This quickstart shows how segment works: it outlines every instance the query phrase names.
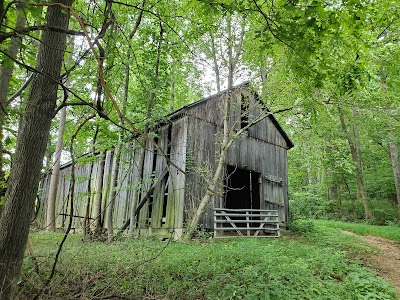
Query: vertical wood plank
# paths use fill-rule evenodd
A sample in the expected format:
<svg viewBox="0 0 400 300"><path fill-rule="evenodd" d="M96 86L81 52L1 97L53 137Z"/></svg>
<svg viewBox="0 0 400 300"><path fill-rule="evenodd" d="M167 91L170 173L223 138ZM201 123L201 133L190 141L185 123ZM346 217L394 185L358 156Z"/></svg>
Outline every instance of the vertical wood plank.
<svg viewBox="0 0 400 300"><path fill-rule="evenodd" d="M171 161L174 165L170 165L170 183L168 193L168 202L167 223L169 227L182 230L183 226L183 218L185 187L185 175L177 169L179 168L185 172L186 160L187 136L188 118L185 117L176 121L172 124L171 147Z"/></svg>

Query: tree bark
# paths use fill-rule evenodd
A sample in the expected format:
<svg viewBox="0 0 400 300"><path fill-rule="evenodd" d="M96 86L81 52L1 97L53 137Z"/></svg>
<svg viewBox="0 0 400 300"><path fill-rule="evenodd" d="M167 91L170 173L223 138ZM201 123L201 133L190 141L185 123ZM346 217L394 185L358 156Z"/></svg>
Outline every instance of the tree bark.
<svg viewBox="0 0 400 300"><path fill-rule="evenodd" d="M4 137L3 132L4 128L4 123L8 104L7 99L8 94L11 80L14 68L14 63L10 59L6 58L1 62L0 73L0 136L0 181L4 181L3 155L4 149L3 141ZM16 58L22 42L22 38L20 36L12 37L8 46L7 54L12 58ZM16 4L16 30L24 27L26 23L26 20L22 4Z"/></svg>
<svg viewBox="0 0 400 300"><path fill-rule="evenodd" d="M390 153L391 163L394 175L396 192L396 196L398 209L398 214L400 217L400 164L398 150L397 144L391 141L390 146Z"/></svg>
<svg viewBox="0 0 400 300"><path fill-rule="evenodd" d="M213 64L214 64L213 68L215 75L216 84L218 94L221 90L221 83L219 67L217 58L217 54L216 50L215 43L214 35L212 33L210 34L211 40L211 52L213 60Z"/></svg>
<svg viewBox="0 0 400 300"><path fill-rule="evenodd" d="M60 111L60 115L59 126L57 134L57 139L56 148L53 160L52 174L50 179L49 194L47 204L47 221L46 227L48 231L56 231L56 200L58 184L62 153L64 143L63 142L65 127L66 119L67 107L63 107ZM73 57L72 57L74 41L73 38L69 38L67 43L72 44L72 48L69 53L68 58L68 62L73 62ZM70 87L70 82L69 77L65 84L68 87Z"/></svg>
<svg viewBox="0 0 400 300"><path fill-rule="evenodd" d="M120 161L121 152L121 148L122 144L120 146L116 147L113 160L110 184L110 191L109 202L107 212L107 229L108 241L111 241L113 237L113 216L115 204L116 196L117 194L119 165Z"/></svg>
<svg viewBox="0 0 400 300"><path fill-rule="evenodd" d="M42 35L40 47L38 52L36 69L41 70L46 76L37 73L33 80L30 94L19 131L14 161L8 183L8 187L5 198L5 204L0 221L0 299L11 299L15 298L16 283L20 274L23 256L27 240L31 218L34 208L34 204L37 192L40 175L51 123L55 112L59 77L66 44L66 35L60 32L44 31ZM48 25L63 28L68 28L69 13L61 10L58 6L50 6L46 15ZM70 6L74 0L55 0L53 2Z"/></svg>
<svg viewBox="0 0 400 300"><path fill-rule="evenodd" d="M239 48L234 49L230 15L227 21L227 30L228 40L227 44L228 66L228 88L224 100L224 109L223 132L222 142L220 147L219 156L217 160L217 166L210 183L191 221L190 221L185 234L182 240L189 240L195 231L198 223L207 205L210 201L212 196L214 195L221 185L222 177L225 166L227 153L232 141L230 134L230 118L231 96L231 90L233 86L234 73L242 48L242 43L244 35L244 31L241 35L240 38ZM236 50L236 55L234 56L234 50Z"/></svg>
<svg viewBox="0 0 400 300"><path fill-rule="evenodd" d="M103 179L104 175L105 157L105 153L102 153L100 157L99 166L97 172L96 183L96 187L94 201L94 205L95 209L94 211L94 215L96 219L95 224L95 233L98 234L101 232L102 228L102 210L103 212L102 203L102 199Z"/></svg>
<svg viewBox="0 0 400 300"><path fill-rule="evenodd" d="M372 217L370 210L369 205L366 189L364 182L363 167L362 162L359 131L357 124L353 124L353 136L348 130L342 110L338 107L339 116L342 128L345 134L350 150L352 158L353 164L355 168L357 195L357 199L363 201L364 208L365 214L366 221ZM354 120L357 116L357 113L353 109L352 114Z"/></svg>
<svg viewBox="0 0 400 300"><path fill-rule="evenodd" d="M114 208L116 193L117 180L120 161L121 148L124 138L124 132L122 128L119 132L118 141L118 146L115 150L115 163L113 162L112 172L111 177L111 187L110 201L109 206L107 212L107 226L108 240L110 241L113 236L113 222ZM129 51L127 54L126 61L124 89L124 99L122 105L122 113L124 116L126 112L126 108L128 101L129 90L130 72L130 64L131 54ZM142 1L136 20L135 25L130 33L128 38L128 42L130 42L136 33L142 21L143 9L146 3L146 0L142 0ZM124 126L124 122L122 118L119 125ZM133 198L132 201L136 201Z"/></svg>
<svg viewBox="0 0 400 300"><path fill-rule="evenodd" d="M395 140L395 136L393 133L395 129L391 126L390 125L391 128L389 132L389 141L390 139L389 147L389 154L394 177L396 192L396 197L398 209L398 214L400 217L400 163L398 153L398 148ZM387 77L384 69L382 67L381 70L381 84L383 93L385 94L388 92L387 81Z"/></svg>
<svg viewBox="0 0 400 300"><path fill-rule="evenodd" d="M63 107L60 112L60 119L57 138L56 151L54 157L54 163L51 177L50 181L48 202L47 205L47 216L46 214L47 219L46 230L55 232L56 226L55 222L56 216L56 199L58 184L59 175L61 163L61 157L63 145L63 138L65 126L66 116L66 107Z"/></svg>

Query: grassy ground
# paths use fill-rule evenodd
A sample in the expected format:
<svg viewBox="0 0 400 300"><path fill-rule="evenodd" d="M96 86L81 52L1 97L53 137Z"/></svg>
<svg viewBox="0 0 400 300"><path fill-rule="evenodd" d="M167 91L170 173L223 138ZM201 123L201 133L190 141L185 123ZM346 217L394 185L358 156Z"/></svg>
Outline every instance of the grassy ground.
<svg viewBox="0 0 400 300"><path fill-rule="evenodd" d="M396 226L377 226L359 223L350 223L338 221L322 220L315 220L315 224L322 226L334 228L339 228L343 230L348 230L361 235L367 235L378 236L396 241L400 241L400 227Z"/></svg>
<svg viewBox="0 0 400 300"><path fill-rule="evenodd" d="M394 289L386 282L367 269L356 258L376 250L354 237L341 234L340 230L327 227L319 223L315 226L308 225L306 234L286 234L280 239L231 239L194 241L186 244L174 242L169 243L152 240L137 240L125 239L108 244L101 242L82 242L79 235L70 236L61 255L56 275L46 292L42 295L42 299L396 299ZM32 234L39 271L29 256L25 259L21 282L21 297L31 299L42 285L48 275L52 260L62 234Z"/></svg>

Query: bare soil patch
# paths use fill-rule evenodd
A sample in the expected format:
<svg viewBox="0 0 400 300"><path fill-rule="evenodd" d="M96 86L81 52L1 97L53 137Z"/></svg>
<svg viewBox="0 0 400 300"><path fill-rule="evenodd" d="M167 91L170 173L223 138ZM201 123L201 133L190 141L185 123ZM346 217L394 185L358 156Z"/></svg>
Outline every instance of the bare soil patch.
<svg viewBox="0 0 400 300"><path fill-rule="evenodd" d="M343 233L356 236L365 241L379 248L380 249L379 253L367 255L364 259L365 263L370 267L374 269L378 274L390 282L396 289L399 296L400 296L400 243L390 240L379 237L373 236L361 236L349 231L343 231Z"/></svg>

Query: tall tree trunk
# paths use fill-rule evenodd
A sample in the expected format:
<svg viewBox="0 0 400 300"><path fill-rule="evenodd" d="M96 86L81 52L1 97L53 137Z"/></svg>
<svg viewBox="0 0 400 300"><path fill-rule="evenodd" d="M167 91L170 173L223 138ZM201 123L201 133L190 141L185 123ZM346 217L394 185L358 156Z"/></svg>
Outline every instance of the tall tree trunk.
<svg viewBox="0 0 400 300"><path fill-rule="evenodd" d="M118 143L119 147L117 147L115 154L115 167L113 163L110 186L111 190L110 202L107 213L108 214L107 223L108 240L111 240L113 236L113 216L115 200L115 190L117 183L117 178L119 167L121 146L124 140L124 133L122 129L119 132L119 139ZM130 71L130 63L131 55L129 51L127 54L127 60L125 72L124 92L122 112L125 116L129 93ZM135 23L134 27L129 35L128 42L132 39L136 33L139 27L142 20L143 9L147 0L142 0L141 4ZM134 207L134 205L137 201L136 197L137 193L134 191L134 195L131 200L131 207ZM122 126L125 124L121 118L120 125ZM131 215L130 224L133 219Z"/></svg>
<svg viewBox="0 0 400 300"><path fill-rule="evenodd" d="M212 33L210 34L211 40L211 50L213 61L213 67L215 75L216 84L218 94L221 90L221 85L220 72L217 57L217 51L216 51L214 35Z"/></svg>
<svg viewBox="0 0 400 300"><path fill-rule="evenodd" d="M58 185L59 175L61 163L62 152L64 143L63 142L65 127L66 119L67 107L63 107L60 111L59 128L58 127L56 148L53 161L52 173L50 181L49 190L49 194L47 204L47 221L46 227L48 231L56 231L56 221L55 223L56 215L56 200ZM72 62L73 58L72 57L74 41L73 38L68 39L68 43L72 45L68 57L68 62ZM70 82L69 77L65 84L68 87L70 87Z"/></svg>
<svg viewBox="0 0 400 300"><path fill-rule="evenodd" d="M143 147L143 151L139 151L139 155L138 162L139 160L138 171L140 175L138 180L142 184L139 190L134 192L134 196L132 197L130 225L129 234L133 234L136 223L135 208L140 201L143 183L143 174L147 143L145 138L142 139ZM164 29L160 20L159 27L160 29L159 34L159 38L157 48L157 59L156 61L154 78L152 92L151 90L150 97L146 118L148 121L152 114L155 102L155 98L158 86L159 80L159 73L161 53L163 39ZM147 136L149 128L148 124L146 124L144 132L144 136ZM141 144L140 140L138 144Z"/></svg>
<svg viewBox="0 0 400 300"><path fill-rule="evenodd" d="M169 103L169 111L170 113L174 112L175 108L174 110L175 102L175 81L172 81L171 86L171 97Z"/></svg>
<svg viewBox="0 0 400 300"><path fill-rule="evenodd" d="M9 58L5 58L1 63L0 72L0 136L0 181L4 181L4 174L3 157L4 147L3 143L4 135L3 131L4 129L4 123L8 104L7 100L11 80L14 68L14 64ZM12 58L16 58L22 42L21 36L12 37L8 46L7 54ZM18 3L16 5L16 29L19 29L25 26L26 22L25 14L23 10L23 5Z"/></svg>
<svg viewBox="0 0 400 300"><path fill-rule="evenodd" d="M66 116L66 107L63 107L60 112L60 117L55 155L54 156L54 163L51 176L49 190L49 194L47 204L47 213L46 217L47 217L46 227L48 231L55 231L56 227L55 219L56 211L56 200L58 184L59 175L61 163L61 157L63 145L63 138L65 126Z"/></svg>
<svg viewBox="0 0 400 300"><path fill-rule="evenodd" d="M94 215L95 219L96 217L95 226L95 233L98 234L101 232L102 226L102 210L103 212L102 203L102 199L103 179L104 175L105 157L105 153L103 152L100 157L99 166L97 170L95 197L94 198L94 208L95 206Z"/></svg>
<svg viewBox="0 0 400 300"><path fill-rule="evenodd" d="M363 168L362 161L360 145L360 139L358 125L353 122L353 129L352 135L348 130L344 115L340 107L338 107L339 116L341 125L346 137L348 143L352 158L353 164L355 168L357 195L357 199L363 201L364 208L366 221L372 217L369 206L369 201L367 195L366 188L364 182ZM352 110L353 121L357 118L357 111Z"/></svg>
<svg viewBox="0 0 400 300"><path fill-rule="evenodd" d="M34 210L34 203L37 193L41 170L52 119L55 111L56 105L58 85L66 42L66 33L50 31L43 31L37 59L36 69L48 75L37 74L33 80L30 95L26 106L18 136L14 161L9 180L5 200L5 204L0 221L0 299L14 299L16 285L20 272L32 214ZM47 14L47 25L63 29L68 27L69 15L66 11L62 11L58 6L49 6ZM70 6L74 0L53 0L54 3L60 3Z"/></svg>
<svg viewBox="0 0 400 300"><path fill-rule="evenodd" d="M396 196L398 209L398 214L400 217L400 162L399 157L397 144L395 142L391 142L390 145L390 153L391 163L394 175L396 192Z"/></svg>
<svg viewBox="0 0 400 300"><path fill-rule="evenodd" d="M233 39L231 20L231 16L228 16L227 21L227 33L228 39L227 44L228 66L228 75L227 77L228 85L226 94L224 98L224 111L223 132L222 141L219 152L219 155L216 160L216 168L211 180L204 195L201 200L199 205L192 219L189 223L185 234L182 240L189 240L195 231L198 223L207 205L211 200L213 195L218 192L220 192L220 188L222 184L228 150L234 139L231 135L230 119L231 97L231 90L233 86L234 76L235 70L242 50L242 46L245 32L244 29L244 25L242 22L242 30L240 35L238 44L235 47Z"/></svg>
<svg viewBox="0 0 400 300"><path fill-rule="evenodd" d="M107 229L108 241L111 241L113 237L113 215L115 203L115 201L117 193L117 184L119 167L121 151L121 145L117 146L119 147L116 147L112 164L111 173L110 188L111 188L110 192L108 209L107 210Z"/></svg>
<svg viewBox="0 0 400 300"><path fill-rule="evenodd" d="M89 173L89 179L88 181L86 206L84 222L83 238L86 239L88 235L91 230L90 225L91 227L91 210L90 212L91 206L92 190L91 181L92 183L91 177L92 179L94 161L92 160L89 167L90 168ZM71 158L74 154L71 152ZM71 171L72 173L72 169L76 169L71 167Z"/></svg>
<svg viewBox="0 0 400 300"><path fill-rule="evenodd" d="M389 132L389 141L390 139L389 148L389 154L394 177L396 192L396 197L398 209L398 214L400 217L400 163L398 153L398 148L396 142L395 137L393 133L395 129L391 126L390 125L391 128ZM385 94L388 92L387 81L387 77L384 69L382 67L380 71L381 79L381 85L383 93Z"/></svg>

